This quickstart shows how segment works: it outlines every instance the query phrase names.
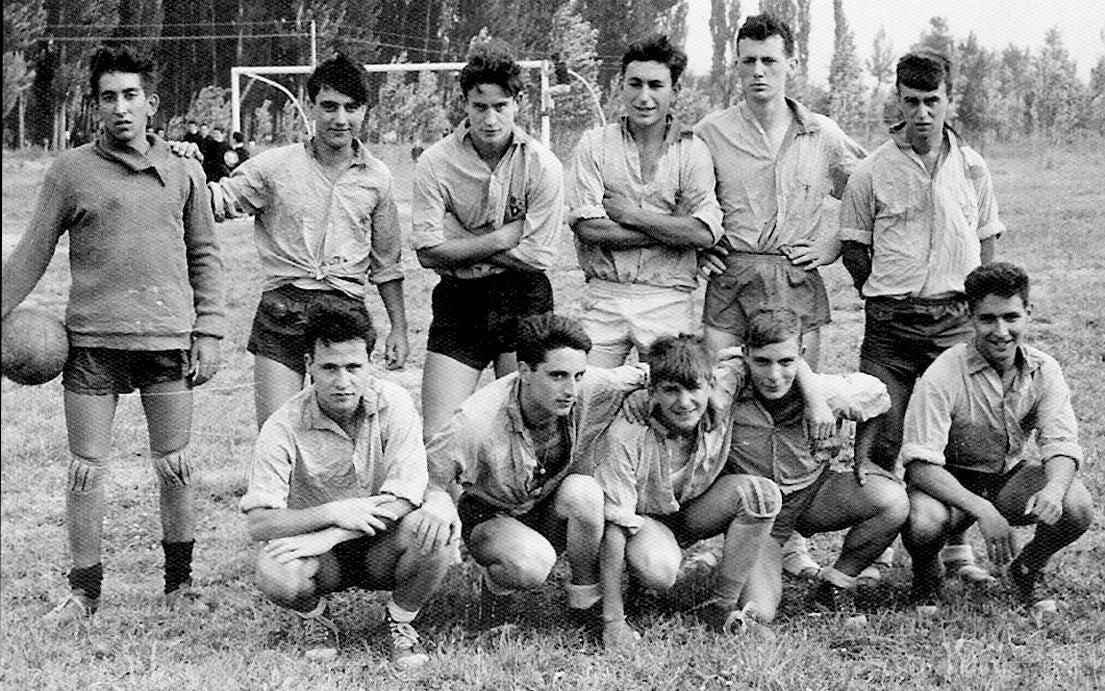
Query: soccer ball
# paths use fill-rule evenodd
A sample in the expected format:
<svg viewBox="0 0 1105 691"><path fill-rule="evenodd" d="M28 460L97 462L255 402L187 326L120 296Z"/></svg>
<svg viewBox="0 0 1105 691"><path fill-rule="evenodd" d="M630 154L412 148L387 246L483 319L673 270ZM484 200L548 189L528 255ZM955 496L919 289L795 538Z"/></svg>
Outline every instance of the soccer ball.
<svg viewBox="0 0 1105 691"><path fill-rule="evenodd" d="M20 308L12 311L0 325L0 372L11 380L24 385L38 385L53 380L62 372L68 356L68 334L62 321L47 311L33 308Z"/></svg>

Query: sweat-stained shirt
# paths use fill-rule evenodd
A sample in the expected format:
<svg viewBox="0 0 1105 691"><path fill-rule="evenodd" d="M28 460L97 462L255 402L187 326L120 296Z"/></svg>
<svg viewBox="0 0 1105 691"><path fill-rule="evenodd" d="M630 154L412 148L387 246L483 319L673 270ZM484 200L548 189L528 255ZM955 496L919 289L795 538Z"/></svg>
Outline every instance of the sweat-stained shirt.
<svg viewBox="0 0 1105 691"><path fill-rule="evenodd" d="M401 258L402 239L391 173L385 165L370 154L361 141L354 140L354 158L334 182L314 154L310 141L270 149L248 159L211 187L216 218L234 218L246 213L254 216L254 239L262 269L262 291L272 290L288 283L306 290L330 289L361 299L365 294L365 283L379 284L402 279Z"/></svg>
<svg viewBox="0 0 1105 691"><path fill-rule="evenodd" d="M65 322L72 346L143 351L190 349L193 335L223 337L225 324L222 266L204 174L198 161L174 156L163 139L147 136L152 148L145 154L108 150L101 140L61 153L47 171L32 219L9 261L47 264L63 234L69 233L69 262L72 281Z"/></svg>
<svg viewBox="0 0 1105 691"><path fill-rule="evenodd" d="M412 203L412 249L418 250L436 246L450 239L478 236L522 218L524 225L520 243L506 254L541 271L551 268L564 224L564 185L562 165L555 155L519 128L515 127L511 144L493 171L479 156L468 133L469 127L466 120L453 132L426 150L416 162ZM464 267L438 267L436 272L462 279L479 278L504 271L503 267L480 261Z"/></svg>
<svg viewBox="0 0 1105 691"><path fill-rule="evenodd" d="M653 178L646 183L643 178L638 148L623 116L621 121L585 132L573 152L567 175L567 199L570 224L587 219L608 219L602 200L612 193L630 199L646 211L671 216L689 216L703 222L716 244L722 235L721 210L715 197L714 170L709 151L701 140L677 120L670 118L663 148ZM697 285L697 252L691 247L675 247L658 243L647 247L617 249L583 241L577 236L575 242L579 264L587 280L596 279L625 284L641 284L692 292Z"/></svg>

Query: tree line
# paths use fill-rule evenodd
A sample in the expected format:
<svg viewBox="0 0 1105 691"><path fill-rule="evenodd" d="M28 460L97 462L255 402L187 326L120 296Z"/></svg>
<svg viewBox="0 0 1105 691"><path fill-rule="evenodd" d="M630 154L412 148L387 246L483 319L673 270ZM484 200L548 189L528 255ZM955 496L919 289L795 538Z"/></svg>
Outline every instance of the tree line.
<svg viewBox="0 0 1105 691"><path fill-rule="evenodd" d="M340 50L361 63L463 61L471 42L498 37L514 45L519 58L560 58L568 69L592 83L602 96L598 104L580 87L557 99L552 123L555 136L570 138L595 122L598 108L612 116L618 107L610 99L626 43L655 29L668 32L676 42L711 40L713 49L710 74L686 77L679 107L688 120L734 102L741 96L731 68L742 9L778 14L794 27L799 68L789 91L818 111L830 114L850 132L873 132L893 117L893 69L897 54L883 31L875 38L870 59L860 62L845 12L845 0L834 0L834 49L827 86L808 82L811 0L761 0L756 7L742 8L741 0L710 0L709 36L687 36L688 0L267 0L93 0L85 4L58 0L6 0L4 4L4 124L6 144L17 131L36 144L63 145L69 133L93 125L84 77L89 53L103 41L127 41L152 53L162 67L158 124L175 132L187 117L229 127L229 68L238 65L308 65L314 50L321 58ZM918 43L950 54L959 69L954 88L955 122L967 134L993 140L1035 134L1058 138L1085 131L1105 133L1105 54L1094 67L1088 85L1080 82L1057 29L1049 30L1036 50L1011 45L997 52L981 46L974 35L956 40L944 19L936 17L921 34ZM459 116L452 74L374 75L368 134L406 140L432 139ZM290 139L303 130L289 101L274 89L253 85L244 90L244 128L252 139ZM295 93L303 88L302 78L273 77ZM536 120L540 103L535 89L526 118Z"/></svg>

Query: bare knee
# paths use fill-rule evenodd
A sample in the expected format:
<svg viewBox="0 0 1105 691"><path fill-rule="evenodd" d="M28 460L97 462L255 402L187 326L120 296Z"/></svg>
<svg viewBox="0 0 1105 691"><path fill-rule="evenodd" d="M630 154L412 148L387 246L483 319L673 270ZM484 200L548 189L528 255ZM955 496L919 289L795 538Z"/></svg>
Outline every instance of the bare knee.
<svg viewBox="0 0 1105 691"><path fill-rule="evenodd" d="M1063 515L1062 520L1067 522L1081 533L1088 530L1093 521L1094 513L1093 499L1089 491L1081 481L1076 480L1071 485L1064 500Z"/></svg>
<svg viewBox="0 0 1105 691"><path fill-rule="evenodd" d="M941 542L946 538L951 518L949 508L935 498L918 491L909 492L908 516L903 533L903 538L908 546L926 546Z"/></svg>
<svg viewBox="0 0 1105 691"><path fill-rule="evenodd" d="M556 561L556 552L546 540L520 549L511 550L510 555L501 559L496 563L497 569L495 580L505 586L525 590L536 589L546 581Z"/></svg>
<svg viewBox="0 0 1105 691"><path fill-rule="evenodd" d="M255 579L256 585L267 598L280 606L291 607L300 602L315 595L317 589L314 577L320 565L316 558L295 559L290 562L282 564L268 556L262 549L259 553L256 564Z"/></svg>
<svg viewBox="0 0 1105 691"><path fill-rule="evenodd" d="M676 548L673 555L672 550L653 544L635 544L631 541L627 549L626 560L628 568L633 577L646 589L667 590L673 586L676 580L681 559L681 552Z"/></svg>
<svg viewBox="0 0 1105 691"><path fill-rule="evenodd" d="M414 555L419 564L429 567L443 565L448 566L453 557L453 549L448 545L442 545L424 553L417 534L418 525L420 518L417 510L409 513L402 517L397 525L392 528L396 533L396 542L398 550L401 555Z"/></svg>
<svg viewBox="0 0 1105 691"><path fill-rule="evenodd" d="M557 491L556 502L556 509L559 516L568 520L582 521L600 526L604 525L603 508L604 499L602 489L596 480L589 476L577 474L571 474L564 479Z"/></svg>
<svg viewBox="0 0 1105 691"><path fill-rule="evenodd" d="M904 487L897 482L880 476L869 477L866 489L869 500L877 511L880 518L888 524L899 526L903 525L909 517L911 512L910 499Z"/></svg>

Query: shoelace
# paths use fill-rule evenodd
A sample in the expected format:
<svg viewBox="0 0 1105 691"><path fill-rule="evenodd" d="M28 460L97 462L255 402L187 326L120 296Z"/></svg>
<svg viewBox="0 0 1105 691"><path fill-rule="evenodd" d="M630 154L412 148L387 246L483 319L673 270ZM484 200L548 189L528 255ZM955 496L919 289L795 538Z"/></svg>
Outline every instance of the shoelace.
<svg viewBox="0 0 1105 691"><path fill-rule="evenodd" d="M418 645L419 639L419 635L410 623L389 621L389 630L394 645L397 649L410 650L414 649Z"/></svg>
<svg viewBox="0 0 1105 691"><path fill-rule="evenodd" d="M310 648L316 644L321 645L331 645L331 636L336 634L334 625L322 616L304 618L305 628L304 626L303 640Z"/></svg>

